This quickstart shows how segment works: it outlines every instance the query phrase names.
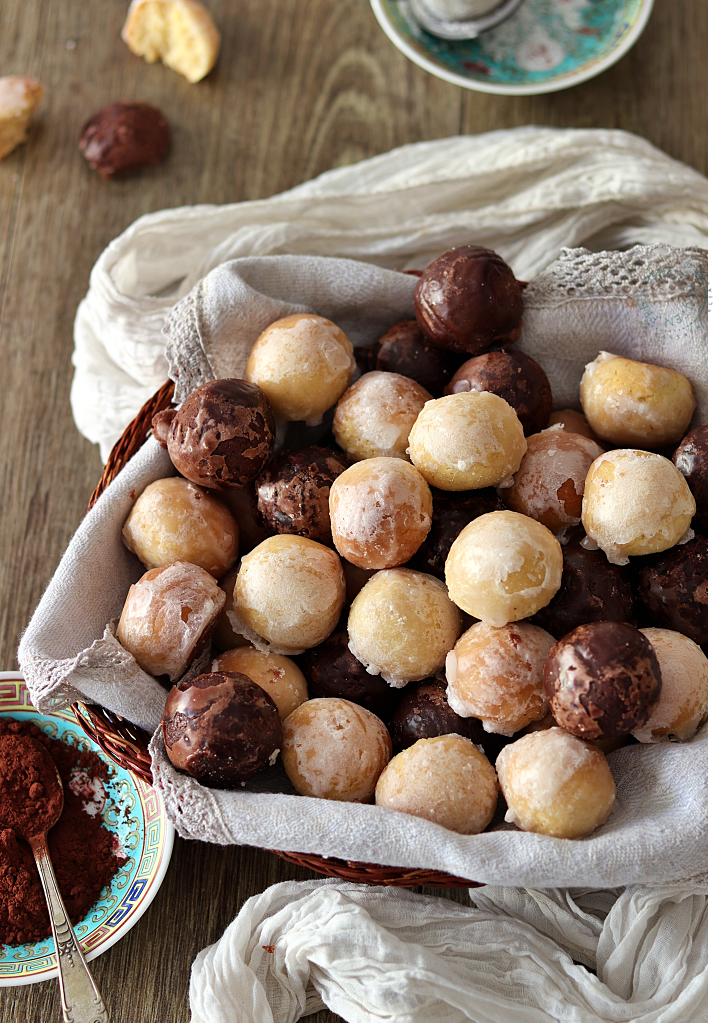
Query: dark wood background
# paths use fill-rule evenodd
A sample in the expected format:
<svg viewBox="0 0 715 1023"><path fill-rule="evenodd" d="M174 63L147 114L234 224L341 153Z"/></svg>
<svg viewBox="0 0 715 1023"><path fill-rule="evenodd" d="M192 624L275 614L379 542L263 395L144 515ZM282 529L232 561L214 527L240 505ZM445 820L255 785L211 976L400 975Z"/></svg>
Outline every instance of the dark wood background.
<svg viewBox="0 0 715 1023"><path fill-rule="evenodd" d="M427 75L395 50L379 28L367 0L206 0L223 34L218 68L203 82L193 86L161 65L148 65L130 53L119 38L128 0L0 0L0 73L38 76L47 94L28 143L0 163L0 669L15 669L17 641L83 512L102 469L98 452L76 432L69 408L73 319L94 263L106 245L140 215L165 207L207 202L222 203L270 196L334 167L363 159L409 142L526 124L619 128L643 135L669 154L706 172L706 5L703 0L656 0L651 21L637 44L616 66L581 86L546 96L507 98L466 91ZM314 876L269 854L248 848L220 848L177 840L170 869L155 902L134 929L92 965L115 1023L184 1023L189 1020L187 990L191 963L200 949L217 940L246 898L281 880ZM143 99L160 107L172 125L174 144L165 164L124 181L108 183L89 170L76 148L82 124L99 106L119 99ZM0 991L1 1023L50 1023L62 1019L56 982ZM317 1023L340 1019L327 1011L312 1018ZM467 893L444 893L464 901Z"/></svg>

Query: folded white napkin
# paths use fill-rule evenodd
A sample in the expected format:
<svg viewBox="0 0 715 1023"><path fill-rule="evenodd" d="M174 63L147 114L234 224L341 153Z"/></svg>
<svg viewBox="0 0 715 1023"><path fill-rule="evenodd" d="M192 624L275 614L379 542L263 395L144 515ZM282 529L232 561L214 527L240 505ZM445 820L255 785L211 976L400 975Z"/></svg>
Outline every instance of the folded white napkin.
<svg viewBox="0 0 715 1023"><path fill-rule="evenodd" d="M706 897L702 886L675 885L650 888L547 890L487 887L470 890L474 908L404 891L329 880L281 883L248 900L220 940L197 955L190 977L191 1023L290 1023L325 1006L351 1023L663 1023L705 1023L707 1016L706 975Z"/></svg>

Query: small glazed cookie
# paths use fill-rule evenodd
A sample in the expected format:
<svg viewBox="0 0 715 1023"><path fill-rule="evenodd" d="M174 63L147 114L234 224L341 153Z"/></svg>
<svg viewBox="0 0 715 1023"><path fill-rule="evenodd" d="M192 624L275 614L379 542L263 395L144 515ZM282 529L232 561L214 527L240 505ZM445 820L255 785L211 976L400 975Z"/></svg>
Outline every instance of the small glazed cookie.
<svg viewBox="0 0 715 1023"><path fill-rule="evenodd" d="M655 651L662 674L662 685L660 694L643 725L631 732L639 742L646 743L669 741L685 742L693 737L707 717L708 701L708 661L701 649L691 640L677 632L656 628L647 628L642 630Z"/></svg>
<svg viewBox="0 0 715 1023"><path fill-rule="evenodd" d="M27 140L29 124L44 94L44 89L40 82L35 79L21 76L0 77L0 161Z"/></svg>
<svg viewBox="0 0 715 1023"><path fill-rule="evenodd" d="M657 448L678 442L686 431L695 409L696 402L691 384L685 376L673 370L601 352L597 358L586 366L580 385L581 404L589 424L599 437L615 445L634 447Z"/></svg>
<svg viewBox="0 0 715 1023"><path fill-rule="evenodd" d="M122 38L130 50L151 64L160 59L168 67L182 75L191 83L199 82L211 71L217 60L220 44L220 36L209 10L195 0L132 0L121 34Z"/></svg>
<svg viewBox="0 0 715 1023"><path fill-rule="evenodd" d="M522 830L555 837L573 839L588 835L608 819L615 804L616 787L605 756L593 743L586 742L557 727L529 734L506 746L498 756L496 765L500 786L509 807L505 819Z"/></svg>
<svg viewBox="0 0 715 1023"><path fill-rule="evenodd" d="M544 668L544 681L546 696L557 724L570 733L585 739L614 738L625 735L643 726L659 696L661 688L661 673L656 653L645 634L627 623L613 622L596 622L580 626L557 642L549 651Z"/></svg>
<svg viewBox="0 0 715 1023"><path fill-rule="evenodd" d="M253 346L246 367L246 378L261 388L267 396L277 418L289 421L304 421L309 425L319 425L324 413L337 402L348 386L356 367L352 345L342 330L328 319L313 314L301 313L279 319L265 329Z"/></svg>
<svg viewBox="0 0 715 1023"><path fill-rule="evenodd" d="M329 504L333 543L343 558L363 569L382 569L396 567L405 563L414 555L429 533L432 513L432 497L428 485L415 467L401 459L379 457L359 461L343 472L330 489Z"/></svg>
<svg viewBox="0 0 715 1023"><path fill-rule="evenodd" d="M703 532L707 532L708 526L708 425L704 424L691 431L682 441L672 456L672 460L676 467L684 476L696 503L696 511L693 521L693 526Z"/></svg>
<svg viewBox="0 0 715 1023"><path fill-rule="evenodd" d="M112 180L158 163L167 155L171 141L171 132L167 121L157 108L142 102L116 102L108 105L96 112L83 126L79 148L92 169L96 169L104 179Z"/></svg>
<svg viewBox="0 0 715 1023"><path fill-rule="evenodd" d="M639 574L638 592L652 622L657 626L682 633L700 645L708 643L708 541L704 537L696 536L684 544L679 544L665 552L645 559Z"/></svg>
<svg viewBox="0 0 715 1023"><path fill-rule="evenodd" d="M275 441L275 424L270 404L260 388L242 379L212 380L193 391L179 409L167 409L154 416L152 422L154 436L168 452L172 462L182 476L199 485L218 490L228 490L238 488L256 477L271 456Z"/></svg>
<svg viewBox="0 0 715 1023"><path fill-rule="evenodd" d="M336 407L333 422L333 433L339 446L355 461L380 456L408 459L406 452L410 430L422 409L431 398L430 393L413 380L396 373L374 371L365 374L345 392Z"/></svg>
<svg viewBox="0 0 715 1023"><path fill-rule="evenodd" d="M486 757L469 739L456 733L421 739L392 759L379 778L375 794L376 806L420 817L460 834L477 834L483 831L491 821L497 805L498 785L494 769Z"/></svg>
<svg viewBox="0 0 715 1023"><path fill-rule="evenodd" d="M445 566L445 578L451 599L465 612L494 626L500 626L529 617L549 602L560 588L563 560L561 545L547 528L529 517L510 511L496 511L481 516L469 524L459 535L450 549Z"/></svg>
<svg viewBox="0 0 715 1023"><path fill-rule="evenodd" d="M432 491L433 507L431 528L424 542L411 561L409 567L432 574L443 579L445 563L450 549L459 534L472 520L485 513L498 510L504 510L504 504L493 488L484 488L476 491L449 492L436 489Z"/></svg>
<svg viewBox="0 0 715 1023"><path fill-rule="evenodd" d="M389 719L401 697L401 692L388 684L381 676L368 673L366 669L350 651L348 646L349 638L346 630L338 630L321 644L306 653L304 663L311 698L343 698L364 707L385 721Z"/></svg>
<svg viewBox="0 0 715 1023"><path fill-rule="evenodd" d="M242 559L234 591L234 627L260 648L270 643L274 653L297 654L324 641L336 628L345 599L345 580L338 555L326 547L306 538L288 535L281 535L268 538Z"/></svg>
<svg viewBox="0 0 715 1023"><path fill-rule="evenodd" d="M461 612L449 598L446 586L432 576L401 568L378 571L362 589L352 604L348 619L349 649L371 674L380 674L389 684L397 687L432 676L443 667L447 653L453 646L461 630Z"/></svg>
<svg viewBox="0 0 715 1023"><path fill-rule="evenodd" d="M234 564L238 555L239 531L236 522L226 506L208 491L184 479L172 477L156 481L148 486L137 499L123 527L123 541L147 568L161 567L177 561L188 561L200 566L217 578L221 578Z"/></svg>
<svg viewBox="0 0 715 1023"><path fill-rule="evenodd" d="M212 636L212 644L220 650L229 650L237 647L249 645L249 640L235 632L232 624L228 616L229 611L233 612L233 594L239 568L238 563L235 567L218 581L219 586L226 595L226 601L218 617Z"/></svg>
<svg viewBox="0 0 715 1023"><path fill-rule="evenodd" d="M428 265L417 283L414 298L417 323L428 341L440 348L477 355L496 344L506 345L515 342L521 334L523 306L522 292L525 285L515 279L513 272L501 257L491 250L478 246L467 245L448 250Z"/></svg>
<svg viewBox="0 0 715 1023"><path fill-rule="evenodd" d="M429 392L431 397L440 397L459 364L459 356L430 344L420 330L415 320L405 320L393 325L370 349L372 363L370 369L400 374L414 380Z"/></svg>
<svg viewBox="0 0 715 1023"><path fill-rule="evenodd" d="M294 661L284 656L259 651L249 645L228 650L220 654L211 664L211 672L231 672L245 675L269 694L278 709L282 721L309 697L306 679Z"/></svg>
<svg viewBox="0 0 715 1023"><path fill-rule="evenodd" d="M604 451L596 442L579 435L569 433L558 426L527 437L528 448L513 479L513 485L499 492L508 508L534 518L560 537L568 530L580 525L585 479L591 464Z"/></svg>
<svg viewBox="0 0 715 1023"><path fill-rule="evenodd" d="M682 475L668 459L647 451L620 448L601 455L591 464L586 477L582 505L582 522L587 534L606 554L610 562L619 565L628 564L629 557L658 553L671 548L685 537L696 509L695 502Z"/></svg>
<svg viewBox="0 0 715 1023"><path fill-rule="evenodd" d="M211 575L194 564L178 562L169 566L150 570L130 587L117 628L117 639L134 657L141 668L153 676L168 675L172 683L183 674L207 642L225 601L225 595Z"/></svg>
<svg viewBox="0 0 715 1023"><path fill-rule="evenodd" d="M371 801L378 778L390 759L392 751L389 733L384 723L368 710L345 699L326 698L310 700L298 707L284 722L281 756L288 777L299 794L333 800L365 803Z"/></svg>
<svg viewBox="0 0 715 1023"><path fill-rule="evenodd" d="M264 767L274 764L279 753L282 734L280 715L270 696L259 686L244 675L230 672L213 672L182 682L169 693L161 723L166 752L173 766L188 773L204 784L229 788L238 786Z"/></svg>
<svg viewBox="0 0 715 1023"><path fill-rule="evenodd" d="M300 535L324 544L331 543L331 527L329 509L329 495L331 486L348 467L347 459L339 453L326 448L312 446L300 450L283 452L267 465L255 481L257 509L267 529L273 533Z"/></svg>
<svg viewBox="0 0 715 1023"><path fill-rule="evenodd" d="M462 635L446 659L447 696L450 707L462 717L472 717L480 719L486 731L511 736L534 721L543 718L549 709L544 690L543 671L547 655L554 642L554 638L542 629L526 623L516 623L496 628L482 621L475 624Z"/></svg>
<svg viewBox="0 0 715 1023"><path fill-rule="evenodd" d="M584 415L576 410L568 409L561 409L563 410L553 411L549 417L547 428L557 425L561 426L568 432L578 434L593 440L597 440Z"/></svg>
<svg viewBox="0 0 715 1023"><path fill-rule="evenodd" d="M527 449L523 429L513 408L502 398L490 392L469 391L448 396L428 402L419 414L409 435L408 453L412 462L432 486L449 491L470 490L507 483L518 468Z"/></svg>
<svg viewBox="0 0 715 1023"><path fill-rule="evenodd" d="M515 409L526 436L541 430L547 426L552 407L552 395L548 378L539 364L527 355L518 351L506 351L502 349L488 352L469 360L460 367L443 393L452 394L473 390L493 392L503 398Z"/></svg>

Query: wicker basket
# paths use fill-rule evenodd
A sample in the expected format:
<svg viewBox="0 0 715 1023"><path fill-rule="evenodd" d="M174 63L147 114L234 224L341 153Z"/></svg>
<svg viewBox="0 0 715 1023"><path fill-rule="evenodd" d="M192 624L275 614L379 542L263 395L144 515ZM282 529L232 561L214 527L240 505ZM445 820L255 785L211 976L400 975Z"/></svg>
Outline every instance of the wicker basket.
<svg viewBox="0 0 715 1023"><path fill-rule="evenodd" d="M72 708L79 725L117 765L133 772L152 785L151 762L147 747L151 737L145 731L98 705L79 703ZM354 882L405 887L476 887L476 882L431 870L416 870L355 862L323 857L319 855L269 850L284 859L324 875ZM169 380L145 404L112 449L101 478L90 499L88 510L144 443L151 429L152 418L156 413L169 407L175 386Z"/></svg>

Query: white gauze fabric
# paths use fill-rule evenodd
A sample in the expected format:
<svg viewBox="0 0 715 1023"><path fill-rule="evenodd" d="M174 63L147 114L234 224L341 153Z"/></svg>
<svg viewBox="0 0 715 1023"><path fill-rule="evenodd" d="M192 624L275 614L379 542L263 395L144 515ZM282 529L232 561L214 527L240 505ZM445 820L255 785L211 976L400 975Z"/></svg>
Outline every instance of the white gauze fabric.
<svg viewBox="0 0 715 1023"><path fill-rule="evenodd" d="M161 330L169 310L215 267L233 258L286 253L360 259L389 269L421 268L450 246L475 242L498 250L522 280L531 280L558 256L562 247L587 246L590 250L625 249L637 243L707 247L707 181L703 176L633 134L599 129L558 129L533 126L412 144L348 167L339 168L270 199L219 206L208 205L165 210L140 218L106 249L92 271L89 292L79 308L75 324L74 379L71 395L74 418L82 434L100 445L103 459L135 413L168 377Z"/></svg>

